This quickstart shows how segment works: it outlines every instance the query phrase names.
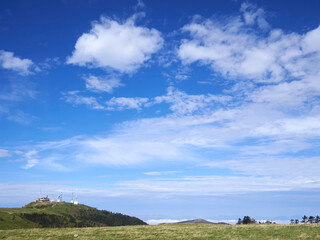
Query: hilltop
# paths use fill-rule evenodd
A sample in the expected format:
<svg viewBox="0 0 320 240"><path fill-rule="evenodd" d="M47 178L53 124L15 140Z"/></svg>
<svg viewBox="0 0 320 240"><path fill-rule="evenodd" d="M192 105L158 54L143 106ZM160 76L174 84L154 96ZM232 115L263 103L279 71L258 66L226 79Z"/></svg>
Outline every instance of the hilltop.
<svg viewBox="0 0 320 240"><path fill-rule="evenodd" d="M162 223L159 225L166 224L211 224L226 225L230 225L229 223L221 222L212 222L202 219L195 219L191 220L187 220L178 222L170 223Z"/></svg>
<svg viewBox="0 0 320 240"><path fill-rule="evenodd" d="M34 228L49 227L91 227L114 226L137 225L145 225L147 224L138 218L125 215L118 213L114 213L103 210L99 210L95 208L81 204L77 205L71 203L61 202L32 202L21 208L0 208L0 229Z"/></svg>
<svg viewBox="0 0 320 240"><path fill-rule="evenodd" d="M202 219L195 219L193 220L188 220L175 223L178 224L189 224L193 223L200 224L226 224L228 223L220 222L216 223L212 222Z"/></svg>

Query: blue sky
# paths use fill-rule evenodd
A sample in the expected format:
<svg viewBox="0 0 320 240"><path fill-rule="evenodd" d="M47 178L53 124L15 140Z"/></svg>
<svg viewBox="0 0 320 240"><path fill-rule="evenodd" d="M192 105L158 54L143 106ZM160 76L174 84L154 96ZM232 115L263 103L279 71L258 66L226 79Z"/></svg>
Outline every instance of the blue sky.
<svg viewBox="0 0 320 240"><path fill-rule="evenodd" d="M295 217L319 214L320 162L320 81L320 19L319 15L320 3L316 1L176 1L103 1L96 0L25 1L14 0L0 2L0 207L22 206L37 197L40 190L45 194L57 196L61 191L69 201L72 191L78 192L80 202L103 209L134 215L152 223L181 219L200 218L215 220L233 220L244 215L249 215L258 219L286 220Z"/></svg>

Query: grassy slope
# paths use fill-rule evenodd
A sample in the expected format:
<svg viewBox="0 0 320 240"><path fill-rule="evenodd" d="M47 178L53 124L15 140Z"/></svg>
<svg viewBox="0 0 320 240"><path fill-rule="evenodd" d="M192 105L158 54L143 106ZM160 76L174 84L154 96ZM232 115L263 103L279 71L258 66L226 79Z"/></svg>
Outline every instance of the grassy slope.
<svg viewBox="0 0 320 240"><path fill-rule="evenodd" d="M59 203L54 206L50 203L31 203L21 208L0 208L0 229L5 229L28 228L32 228L39 227L39 225L33 222L26 219L20 217L19 215L24 214L29 214L36 213L41 214L43 213L51 215L60 215L58 216L68 215L73 212L80 209L88 210L89 209L95 209L84 205L76 205L69 203Z"/></svg>
<svg viewBox="0 0 320 240"><path fill-rule="evenodd" d="M75 239L74 234L78 235L77 239L124 239L128 240L145 239L151 240L166 239L174 240L175 239L220 239L218 240L229 239L246 240L255 239L263 240L270 239L288 240L303 239L308 239L313 240L320 239L320 225L243 225L239 226L235 225L222 225L200 224L167 224L169 225L146 226L134 226L112 227L90 228L80 228L47 229L5 230L0 230L0 239L27 239Z"/></svg>
<svg viewBox="0 0 320 240"><path fill-rule="evenodd" d="M0 210L0 229L13 229L17 228L18 225L20 229L21 228L31 228L38 227L38 224L32 222L22 218L17 215L10 212L1 212Z"/></svg>
<svg viewBox="0 0 320 240"><path fill-rule="evenodd" d="M40 227L42 226L31 221L35 218L28 218L28 216L36 214L40 215L44 214L49 217L45 220L48 220L45 226L52 227L56 227L93 226L123 225L130 225L130 219L137 224L143 224L143 222L140 223L138 219L131 217L99 210L82 204L76 205L69 203L54 203L46 202L44 203L31 203L21 208L0 208L0 229L12 229L21 228Z"/></svg>

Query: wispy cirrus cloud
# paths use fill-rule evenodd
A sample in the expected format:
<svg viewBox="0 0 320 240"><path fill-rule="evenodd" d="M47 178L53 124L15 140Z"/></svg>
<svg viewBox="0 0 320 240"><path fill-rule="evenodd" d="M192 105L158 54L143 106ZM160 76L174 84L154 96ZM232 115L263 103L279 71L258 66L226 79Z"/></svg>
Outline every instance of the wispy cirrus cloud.
<svg viewBox="0 0 320 240"><path fill-rule="evenodd" d="M182 196L186 196L190 197L195 196L223 196L237 194L242 194L256 192L290 191L301 189L318 189L320 186L320 182L318 178L316 181L310 181L308 177L285 178L241 176L187 176L185 177L169 179L170 178L162 179L144 179L120 182L116 185L128 190L132 188L132 192L143 195L147 194L155 196L169 197Z"/></svg>
<svg viewBox="0 0 320 240"><path fill-rule="evenodd" d="M154 104L158 104L164 102L170 104L170 109L173 113L185 115L188 114L194 114L199 111L204 111L208 109L211 109L220 105L226 103L231 100L231 97L226 95L222 96L223 95L204 94L196 95L191 95L173 87L169 87L167 90L167 94L162 96L158 96L154 98Z"/></svg>
<svg viewBox="0 0 320 240"><path fill-rule="evenodd" d="M41 71L46 68L45 65L50 65L44 63L36 64L31 60L27 58L22 58L18 56L14 53L8 51L0 50L0 70L4 73L1 80L0 99L0 117L4 116L7 120L12 121L24 125L26 125L36 118L31 114L27 112L21 107L21 103L29 101L35 99L38 94L36 90L35 83L29 79L31 74L33 75ZM10 71L3 71L8 70Z"/></svg>
<svg viewBox="0 0 320 240"><path fill-rule="evenodd" d="M39 163L39 161L37 157L37 153L39 153L35 150L31 150L33 151L29 151L26 153L24 155L27 161L26 165L22 168L28 169L31 168L35 166Z"/></svg>
<svg viewBox="0 0 320 240"><path fill-rule="evenodd" d="M124 85L119 78L113 77L99 77L91 75L83 77L86 83L86 87L89 91L98 92L103 92L112 93L114 88L116 88L123 87Z"/></svg>
<svg viewBox="0 0 320 240"><path fill-rule="evenodd" d="M115 98L117 97L114 97L112 98L106 102L106 109L109 110L115 110L132 109L141 110L142 106L146 104L150 100L147 98L138 97L134 98L122 97Z"/></svg>
<svg viewBox="0 0 320 240"><path fill-rule="evenodd" d="M28 113L23 109L22 110L20 106L22 102L30 101L35 99L38 93L35 89L34 84L30 81L21 77L17 78L16 75L3 80L0 91L0 117L4 117L8 120L16 122L20 124L27 124L32 121L35 117Z"/></svg>
<svg viewBox="0 0 320 240"><path fill-rule="evenodd" d="M201 197L228 196L254 193L273 192L283 192L305 190L319 189L320 185L319 179L316 181L310 181L308 177L281 178L283 179L267 177L228 176L230 177L220 176L184 176L186 177L174 178L141 179L128 181L119 181L115 183L109 188L95 188L77 187L76 191L83 198L102 198L125 197L147 197L152 199L167 198L165 199L187 197ZM0 198L4 201L5 199L16 198L23 202L30 197L30 193L36 195L39 191L39 186L45 186L46 193L58 195L62 192L70 198L75 186L80 184L76 182L12 182L10 183L0 183Z"/></svg>
<svg viewBox="0 0 320 240"><path fill-rule="evenodd" d="M11 155L11 154L8 150L4 149L0 149L0 157L10 157Z"/></svg>
<svg viewBox="0 0 320 240"><path fill-rule="evenodd" d="M83 104L88 106L93 109L102 109L114 111L118 111L126 109L131 109L140 110L143 108L147 108L158 104L165 103L169 105L169 109L175 114L185 115L189 114L193 114L200 111L205 111L214 107L218 108L227 103L231 101L231 97L227 95L202 94L200 95L192 95L185 93L185 92L173 87L168 87L166 95L157 96L153 98L139 97L113 97L105 102L105 104L102 103L99 108L95 108L93 102L98 104L96 98L92 97L85 97L79 96L80 91L72 91L65 93L63 98L66 102L71 103L77 105Z"/></svg>
<svg viewBox="0 0 320 240"><path fill-rule="evenodd" d="M74 138L54 143L44 143L30 148L36 150L45 158L50 156L53 161L60 162L60 156L67 152L71 162L75 160L83 162L106 165L128 165L143 164L154 161L186 161L205 164L210 159L225 161L236 156L241 159L251 158L258 156L255 161L259 162L260 155L268 155L272 158L278 159L277 154L293 153L309 149L316 145L307 143L313 139L317 140L319 133L317 125L305 124L303 128L284 131L283 130L275 131L265 125L266 120L271 121L278 116L269 112L264 112L257 116L256 108L249 109L219 110L209 114L194 116L169 116L160 118L144 119L128 122L118 125L113 133L102 136ZM211 150L217 152L225 152L224 156L206 157L201 152ZM261 131L261 127L265 127L265 131ZM281 146L279 149L274 146Z"/></svg>
<svg viewBox="0 0 320 240"><path fill-rule="evenodd" d="M146 172L143 174L150 176L158 176L169 175L174 174L181 173L181 171L162 171L158 172L160 171L156 172L158 171L155 171L151 172Z"/></svg>
<svg viewBox="0 0 320 240"><path fill-rule="evenodd" d="M28 125L32 120L36 119L36 117L21 110L16 110L14 111L10 111L7 117L8 120L13 121L22 125Z"/></svg>
<svg viewBox="0 0 320 240"><path fill-rule="evenodd" d="M87 96L80 95L81 92L79 91L70 91L68 92L63 92L62 95L63 95L62 99L66 101L68 103L70 103L74 105L85 105L92 109L101 110L105 108L100 104L97 102L96 98L91 96L87 97Z"/></svg>

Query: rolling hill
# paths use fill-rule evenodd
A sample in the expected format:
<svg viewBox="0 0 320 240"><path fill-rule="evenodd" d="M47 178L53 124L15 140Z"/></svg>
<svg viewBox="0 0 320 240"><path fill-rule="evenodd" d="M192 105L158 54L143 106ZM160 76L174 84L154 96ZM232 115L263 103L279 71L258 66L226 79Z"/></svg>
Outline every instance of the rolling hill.
<svg viewBox="0 0 320 240"><path fill-rule="evenodd" d="M107 211L98 209L81 204L75 205L71 203L61 202L42 202L38 203L32 202L21 208L0 208L0 229L34 228L49 227L59 227L57 228L66 227L91 227L114 226L137 225L145 225L147 224L138 218L125 215L118 213L114 213Z"/></svg>
<svg viewBox="0 0 320 240"><path fill-rule="evenodd" d="M191 223L196 224L194 223L199 224L226 224L228 223L220 222L216 223L212 222L202 219L193 219L195 220L191 220L183 221L175 223L176 224L193 224Z"/></svg>
<svg viewBox="0 0 320 240"><path fill-rule="evenodd" d="M210 222L206 220L202 219L195 219L193 220L189 220L178 222L177 223L179 224L190 223L194 223L209 224L215 224L212 222Z"/></svg>

